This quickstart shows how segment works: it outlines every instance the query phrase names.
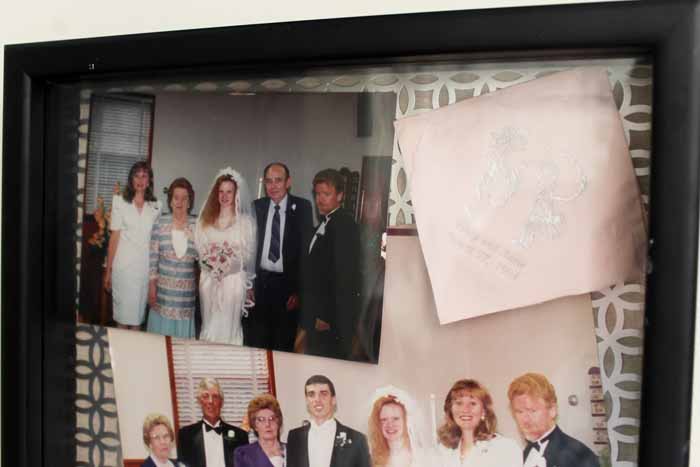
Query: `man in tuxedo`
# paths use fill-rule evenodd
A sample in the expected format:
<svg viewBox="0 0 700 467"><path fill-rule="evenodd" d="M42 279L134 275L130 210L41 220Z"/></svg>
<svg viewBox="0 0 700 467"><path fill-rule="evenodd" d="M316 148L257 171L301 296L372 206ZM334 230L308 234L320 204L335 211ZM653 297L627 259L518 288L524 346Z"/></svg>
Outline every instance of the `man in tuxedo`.
<svg viewBox="0 0 700 467"><path fill-rule="evenodd" d="M312 227L312 214L310 201L288 193L292 180L287 166L280 162L273 162L264 169L263 180L267 196L253 201L257 219L257 251L255 289L255 307L244 321L244 341L246 345L286 351L292 351L298 324L300 259L304 248L304 239Z"/></svg>
<svg viewBox="0 0 700 467"><path fill-rule="evenodd" d="M554 388L544 375L533 373L527 373L512 381L508 390L511 413L527 443L523 453L524 467L599 467L599 460L592 450L579 441L564 433L556 424L557 410L557 398Z"/></svg>
<svg viewBox="0 0 700 467"><path fill-rule="evenodd" d="M234 467L234 451L237 447L248 444L248 433L242 429L226 423L220 417L224 399L218 381L212 378L205 378L199 383L197 399L202 409L203 419L193 424L180 428L178 432L178 458L184 462L188 467Z"/></svg>
<svg viewBox="0 0 700 467"><path fill-rule="evenodd" d="M302 306L300 326L306 339L306 353L330 357L349 359L351 355L353 335L360 304L359 256L360 254L359 231L352 214L340 207L344 196L344 177L335 169L327 169L319 172L313 179L314 196L319 215L320 222L309 242L302 260Z"/></svg>
<svg viewBox="0 0 700 467"><path fill-rule="evenodd" d="M287 450L287 467L371 467L368 445L366 438L362 433L343 425L334 418L336 407L336 394L334 386L330 379L323 375L314 375L307 380L305 386L305 395L308 412L311 418L311 422L305 422L304 426L293 429L288 433Z"/></svg>

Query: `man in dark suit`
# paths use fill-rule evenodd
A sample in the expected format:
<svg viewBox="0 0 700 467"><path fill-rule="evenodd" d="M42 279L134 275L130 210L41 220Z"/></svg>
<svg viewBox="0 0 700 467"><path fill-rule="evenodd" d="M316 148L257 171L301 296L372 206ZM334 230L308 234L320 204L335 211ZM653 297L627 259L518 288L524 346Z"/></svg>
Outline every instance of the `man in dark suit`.
<svg viewBox="0 0 700 467"><path fill-rule="evenodd" d="M245 345L292 352L298 323L300 259L304 248L304 237L312 227L312 213L310 201L288 193L292 180L287 166L279 161L268 165L263 172L266 197L255 200L254 204L257 220L257 251L255 289L255 307L244 321L244 341Z"/></svg>
<svg viewBox="0 0 700 467"><path fill-rule="evenodd" d="M336 395L334 385L325 375L314 375L308 379L305 385L305 395L308 413L311 417L311 422L290 431L288 435L287 448L287 467L371 467L368 445L366 438L363 434L340 423L334 417L336 406Z"/></svg>
<svg viewBox="0 0 700 467"><path fill-rule="evenodd" d="M199 383L197 399L202 409L203 419L193 424L180 428L178 432L178 459L182 460L188 467L234 467L234 451L237 447L248 444L248 432L222 421L220 416L223 403L223 396L218 381L212 378L205 378Z"/></svg>
<svg viewBox="0 0 700 467"><path fill-rule="evenodd" d="M523 453L524 467L599 467L599 460L592 450L579 441L564 433L556 424L557 410L557 398L554 388L544 375L534 373L527 373L513 380L508 389L511 412L519 428L527 443Z"/></svg>
<svg viewBox="0 0 700 467"><path fill-rule="evenodd" d="M360 304L359 257L360 253L359 230L351 213L340 207L344 196L344 179L340 173L333 169L327 169L317 173L313 180L314 196L319 215L320 222L311 239L302 259L302 307L300 325L306 340L306 353L310 354L347 359L351 358L352 340Z"/></svg>

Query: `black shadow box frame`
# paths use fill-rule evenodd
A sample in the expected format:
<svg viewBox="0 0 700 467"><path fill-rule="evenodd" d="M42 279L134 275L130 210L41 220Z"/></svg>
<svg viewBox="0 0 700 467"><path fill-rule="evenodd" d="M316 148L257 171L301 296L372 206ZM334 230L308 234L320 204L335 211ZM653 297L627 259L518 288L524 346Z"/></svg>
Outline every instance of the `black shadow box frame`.
<svg viewBox="0 0 700 467"><path fill-rule="evenodd" d="M85 80L161 78L173 73L199 75L227 71L264 73L282 69L304 69L341 65L365 66L410 63L429 57L463 57L493 60L527 58L622 56L626 53L647 53L653 61L653 159L650 193L650 266L647 283L639 465L680 467L688 464L697 259L700 125L700 14L696 1L682 2L633 2L452 12L284 23L6 46L5 51L2 238L2 463L9 466L75 465L75 379L74 375L75 237L73 222L76 184L75 141L62 125L75 123L80 117L68 104L76 90L62 84Z"/></svg>

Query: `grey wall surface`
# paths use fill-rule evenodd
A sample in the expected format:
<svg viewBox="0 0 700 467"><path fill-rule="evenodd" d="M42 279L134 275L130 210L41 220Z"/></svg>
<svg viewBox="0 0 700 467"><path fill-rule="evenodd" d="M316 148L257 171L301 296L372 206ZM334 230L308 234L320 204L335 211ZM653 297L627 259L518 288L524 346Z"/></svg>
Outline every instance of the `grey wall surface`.
<svg viewBox="0 0 700 467"><path fill-rule="evenodd" d="M292 175L292 192L311 200L311 183L314 175L321 169L346 167L360 171L363 156L391 156L393 141L393 121L396 110L396 99L393 93L372 93L369 106L360 106L360 110L370 108L369 114L360 117L372 119L371 137L357 137L358 113L358 93L232 95L184 93L160 93L156 95L152 165L154 170L156 195L165 200L162 190L176 177L184 176L192 183L195 191L195 215L205 200L214 177L219 169L230 166L240 172L249 184L253 197L257 197L262 170L270 162L280 160L288 165Z"/></svg>

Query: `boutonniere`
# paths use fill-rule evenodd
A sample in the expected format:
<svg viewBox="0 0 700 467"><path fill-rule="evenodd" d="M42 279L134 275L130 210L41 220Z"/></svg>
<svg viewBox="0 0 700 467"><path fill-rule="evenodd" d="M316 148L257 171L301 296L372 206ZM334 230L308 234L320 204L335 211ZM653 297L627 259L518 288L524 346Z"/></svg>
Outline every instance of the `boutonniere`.
<svg viewBox="0 0 700 467"><path fill-rule="evenodd" d="M226 430L226 432L224 434L225 439L229 440L233 440L235 437L235 431L230 429L228 430Z"/></svg>
<svg viewBox="0 0 700 467"><path fill-rule="evenodd" d="M352 444L352 439L349 439L346 432L339 432L335 439L334 446L342 448L348 445Z"/></svg>
<svg viewBox="0 0 700 467"><path fill-rule="evenodd" d="M296 211L296 203L293 203L291 206L291 208L292 212Z"/></svg>

